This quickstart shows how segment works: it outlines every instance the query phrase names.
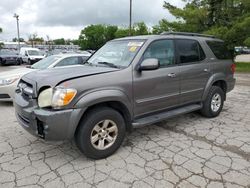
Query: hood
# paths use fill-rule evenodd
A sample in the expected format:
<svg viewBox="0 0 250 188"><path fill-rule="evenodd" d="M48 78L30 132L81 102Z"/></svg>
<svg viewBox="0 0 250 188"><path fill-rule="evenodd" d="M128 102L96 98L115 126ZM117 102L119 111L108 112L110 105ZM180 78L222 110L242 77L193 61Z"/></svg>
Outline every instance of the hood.
<svg viewBox="0 0 250 188"><path fill-rule="evenodd" d="M18 69L14 69L9 71L5 71L0 73L0 79L4 79L12 77L16 77L16 76L20 77L26 74L35 70L36 69L22 68L16 68Z"/></svg>
<svg viewBox="0 0 250 188"><path fill-rule="evenodd" d="M112 68L106 67L101 67L89 66L79 65L81 66L67 67L63 68L59 68L47 69L29 73L22 77L23 80L28 82L29 84L31 81L33 86L35 83L38 91L42 86L47 86L54 87L58 85L60 83L64 82L64 81L76 78L100 74L111 72L119 70L119 69Z"/></svg>

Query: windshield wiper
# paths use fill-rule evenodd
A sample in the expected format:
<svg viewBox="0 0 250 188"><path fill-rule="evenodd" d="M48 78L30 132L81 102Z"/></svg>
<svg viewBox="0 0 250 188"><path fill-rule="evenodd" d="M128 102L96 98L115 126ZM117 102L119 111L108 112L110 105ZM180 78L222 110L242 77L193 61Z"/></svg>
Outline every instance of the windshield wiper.
<svg viewBox="0 0 250 188"><path fill-rule="evenodd" d="M106 65L113 68L120 68L118 66L112 63L106 62L98 62L98 64L101 64Z"/></svg>

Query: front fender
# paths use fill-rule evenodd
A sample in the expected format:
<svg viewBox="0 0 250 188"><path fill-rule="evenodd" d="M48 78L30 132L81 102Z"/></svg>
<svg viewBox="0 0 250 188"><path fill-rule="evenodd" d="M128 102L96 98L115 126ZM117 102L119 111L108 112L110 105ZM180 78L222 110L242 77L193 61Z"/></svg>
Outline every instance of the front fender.
<svg viewBox="0 0 250 188"><path fill-rule="evenodd" d="M213 75L209 78L209 79L206 85L203 93L202 100L203 101L205 100L208 94L210 89L215 82L220 80L225 81L226 81L226 75L223 73L217 73Z"/></svg>
<svg viewBox="0 0 250 188"><path fill-rule="evenodd" d="M80 99L75 103L74 107L77 108L84 108L88 107L105 102L119 102L123 104L128 110L132 118L132 106L131 101L130 101L128 96L122 91L117 89L106 89L104 90L100 90L88 92L87 94L82 95Z"/></svg>

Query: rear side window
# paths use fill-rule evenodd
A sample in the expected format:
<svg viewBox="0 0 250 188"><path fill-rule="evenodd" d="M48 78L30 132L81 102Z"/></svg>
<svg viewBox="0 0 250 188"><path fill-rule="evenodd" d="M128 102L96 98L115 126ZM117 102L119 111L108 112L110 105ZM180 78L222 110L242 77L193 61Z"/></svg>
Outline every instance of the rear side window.
<svg viewBox="0 0 250 188"><path fill-rule="evenodd" d="M56 66L57 67L66 66L75 65L79 64L79 60L78 57L70 57L66 58L60 61Z"/></svg>
<svg viewBox="0 0 250 188"><path fill-rule="evenodd" d="M219 59L231 59L233 58L231 53L227 48L224 42L214 41L206 41L206 42L218 60Z"/></svg>
<svg viewBox="0 0 250 188"><path fill-rule="evenodd" d="M176 42L176 47L178 52L179 58L180 63L188 63L197 62L201 61L205 59L205 54L197 40L181 39L177 39Z"/></svg>

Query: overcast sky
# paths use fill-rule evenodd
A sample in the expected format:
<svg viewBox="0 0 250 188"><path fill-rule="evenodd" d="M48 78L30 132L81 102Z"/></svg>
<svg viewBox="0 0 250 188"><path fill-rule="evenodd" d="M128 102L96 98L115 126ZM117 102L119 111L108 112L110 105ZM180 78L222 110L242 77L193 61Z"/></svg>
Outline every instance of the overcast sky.
<svg viewBox="0 0 250 188"><path fill-rule="evenodd" d="M11 40L17 35L16 26L16 21L12 14L17 13L20 17L20 37L27 39L30 33L36 33L40 36L46 38L47 34L51 39L62 38L60 37L74 39L78 38L81 29L90 24L115 24L121 26L128 26L129 14L129 0L0 0L0 27L4 30L0 35L0 40ZM164 0L133 0L133 22L143 21L150 26L157 24L160 19L165 18L172 20L175 19L162 7ZM170 0L171 3L181 8L184 4L182 0Z"/></svg>

